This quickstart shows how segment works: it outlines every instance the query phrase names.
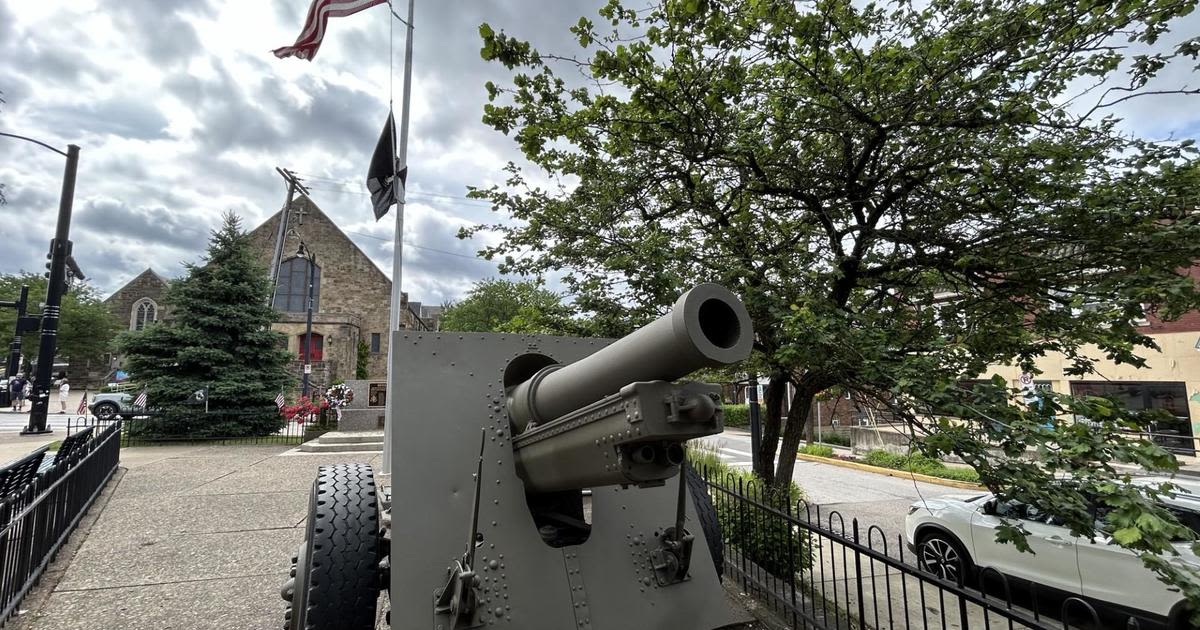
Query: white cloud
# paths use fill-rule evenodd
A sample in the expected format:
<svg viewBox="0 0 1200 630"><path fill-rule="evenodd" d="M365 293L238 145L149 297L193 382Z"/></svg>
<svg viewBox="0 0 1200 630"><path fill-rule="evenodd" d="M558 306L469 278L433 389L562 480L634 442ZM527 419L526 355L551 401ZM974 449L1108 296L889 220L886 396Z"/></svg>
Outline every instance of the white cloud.
<svg viewBox="0 0 1200 630"><path fill-rule="evenodd" d="M404 30L397 22L389 72L389 18L384 6L334 21L315 62L276 58L268 51L294 41L309 0L171 0L45 2L0 0L0 87L8 103L0 107L0 128L33 136L60 147L72 142L82 146L73 234L76 256L102 292L113 290L148 266L172 276L203 253L203 239L225 210L237 211L251 228L282 206L285 191L273 168L287 167L309 178L315 200L387 274L391 269L391 218L375 223L361 183L391 97L400 105ZM481 124L485 80L507 83L510 73L479 58L478 26L484 20L545 50L568 51L574 46L567 28L582 15L592 16L604 0L499 0L491 2L419 3L416 19L410 193L407 221L404 288L415 299L429 304L460 297L473 281L497 275L494 264L470 258L496 235L465 243L454 236L460 226L498 219L485 204L463 198L468 185L487 186L503 181L502 164L519 156L512 141ZM0 141L0 182L6 183L10 204L0 209L0 272L41 269L57 206L63 162L58 157L20 142ZM1195 134L1199 125L1194 99L1150 98L1118 108L1132 131L1148 134ZM1200 13L1184 20L1169 41L1200 30ZM527 175L543 184L543 174L533 169Z"/></svg>

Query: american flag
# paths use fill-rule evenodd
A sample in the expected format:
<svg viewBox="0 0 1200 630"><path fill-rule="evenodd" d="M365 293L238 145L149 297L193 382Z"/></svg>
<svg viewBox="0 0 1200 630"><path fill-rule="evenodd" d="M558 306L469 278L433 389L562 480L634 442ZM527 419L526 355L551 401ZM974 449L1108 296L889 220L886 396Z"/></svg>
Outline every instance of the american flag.
<svg viewBox="0 0 1200 630"><path fill-rule="evenodd" d="M275 403L278 409L282 410L286 403L286 400L284 396L283 392L280 392L275 399Z"/></svg>
<svg viewBox="0 0 1200 630"><path fill-rule="evenodd" d="M144 387L143 389L136 398L134 402L135 407L145 408L147 404L148 400L147 395L147 391Z"/></svg>
<svg viewBox="0 0 1200 630"><path fill-rule="evenodd" d="M87 411L88 397L86 388L82 397L76 412L77 415L85 415Z"/></svg>
<svg viewBox="0 0 1200 630"><path fill-rule="evenodd" d="M324 36L328 19L332 17L345 17L374 6L386 3L388 0L313 0L307 15L303 30L293 45L276 49L272 52L279 58L293 56L310 61L314 58Z"/></svg>

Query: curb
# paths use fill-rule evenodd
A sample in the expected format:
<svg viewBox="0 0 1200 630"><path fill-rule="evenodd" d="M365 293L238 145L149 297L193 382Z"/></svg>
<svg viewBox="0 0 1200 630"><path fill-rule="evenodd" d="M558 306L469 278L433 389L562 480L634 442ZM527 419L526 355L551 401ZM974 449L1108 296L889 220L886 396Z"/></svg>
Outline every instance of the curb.
<svg viewBox="0 0 1200 630"><path fill-rule="evenodd" d="M972 490L987 491L986 487L973 483L947 479L911 472L886 468L855 462L803 454L797 454L797 459L818 463L823 463L856 470L898 478L909 479L955 488Z"/></svg>

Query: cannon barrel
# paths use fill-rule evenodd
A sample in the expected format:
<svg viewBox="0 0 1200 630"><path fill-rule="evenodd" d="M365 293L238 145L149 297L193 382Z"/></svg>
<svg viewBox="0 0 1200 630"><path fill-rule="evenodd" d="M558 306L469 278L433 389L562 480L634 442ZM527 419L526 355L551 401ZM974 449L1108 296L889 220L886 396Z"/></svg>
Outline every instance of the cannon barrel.
<svg viewBox="0 0 1200 630"><path fill-rule="evenodd" d="M741 361L750 354L752 331L747 311L732 293L717 284L702 284L681 296L670 313L574 364L547 366L512 389L507 401L517 467L528 493L547 493L613 485L656 486L677 474L684 457L683 442L723 431L719 386L699 383L672 383L699 369Z"/></svg>
<svg viewBox="0 0 1200 630"><path fill-rule="evenodd" d="M731 291L717 284L704 283L679 296L671 312L582 360L568 365L547 367L511 390L507 402L510 420L517 435L530 426L549 422L616 392L631 383L642 381L674 381L703 368L732 364L746 359L751 351L753 336L749 315L745 307Z"/></svg>

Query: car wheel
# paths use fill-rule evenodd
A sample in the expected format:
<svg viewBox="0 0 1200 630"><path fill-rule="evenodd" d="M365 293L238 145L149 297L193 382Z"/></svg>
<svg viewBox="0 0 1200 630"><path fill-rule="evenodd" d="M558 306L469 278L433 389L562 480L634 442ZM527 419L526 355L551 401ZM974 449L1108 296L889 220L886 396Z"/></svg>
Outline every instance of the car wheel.
<svg viewBox="0 0 1200 630"><path fill-rule="evenodd" d="M112 402L102 402L94 406L93 412L96 417L101 420L110 420L114 418L119 411L119 406Z"/></svg>
<svg viewBox="0 0 1200 630"><path fill-rule="evenodd" d="M1194 609L1188 602L1182 601L1174 606L1169 614L1167 626L1168 630L1191 630L1197 627L1192 622L1192 617Z"/></svg>
<svg viewBox="0 0 1200 630"><path fill-rule="evenodd" d="M379 565L380 559L380 538L376 490L371 466L362 464L344 464L332 466L321 466L311 493L306 536L293 560L292 576L280 591L289 604L285 613L285 627L294 630L372 630L375 626L376 604L381 585Z"/></svg>
<svg viewBox="0 0 1200 630"><path fill-rule="evenodd" d="M958 584L968 583L973 563L962 545L951 535L938 531L923 534L917 546L917 560L920 568L944 580Z"/></svg>

